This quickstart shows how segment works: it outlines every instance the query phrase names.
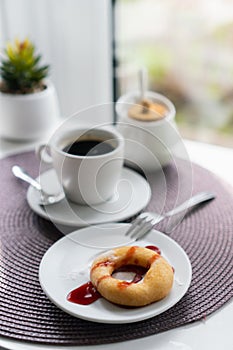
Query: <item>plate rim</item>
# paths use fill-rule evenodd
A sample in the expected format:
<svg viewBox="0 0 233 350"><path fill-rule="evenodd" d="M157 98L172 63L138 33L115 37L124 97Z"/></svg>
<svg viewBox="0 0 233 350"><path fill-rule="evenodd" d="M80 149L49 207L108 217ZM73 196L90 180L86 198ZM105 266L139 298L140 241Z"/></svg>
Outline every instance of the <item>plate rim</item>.
<svg viewBox="0 0 233 350"><path fill-rule="evenodd" d="M149 183L142 175L130 168L124 166L122 170L126 173L137 177L137 179L141 181L146 190L146 194L145 199L142 206L140 206L140 209L136 211L132 211L129 215L123 214L127 211L125 210L122 211L122 215L117 219L111 218L111 214L104 214L110 216L106 220L104 219L100 221L88 223L84 221L84 220L80 218L75 222L70 223L66 220L52 217L45 210L41 208L38 202L35 204L33 198L36 190L30 185L28 188L26 197L29 207L37 214L43 218L49 220L55 224L62 225L73 228L77 227L84 228L90 225L95 225L107 223L115 221L121 221L126 220L131 217L137 214L147 206L151 199L152 194L151 187ZM46 173L51 172L55 169L49 169L44 172L38 176L36 180L40 180L40 178ZM78 208L79 206L78 204L72 203ZM68 203L70 202L66 199ZM101 206L102 204L98 205Z"/></svg>
<svg viewBox="0 0 233 350"><path fill-rule="evenodd" d="M81 315L66 309L65 307L61 305L56 301L53 298L48 292L42 279L42 272L44 262L48 255L53 250L55 245L59 245L68 238L67 236L71 235L80 230L74 230L69 234L63 237L54 243L46 252L42 258L40 263L39 270L39 280L41 287L48 299L60 309L69 314L75 317L88 321L100 323L111 324L121 324L132 323L148 319L159 315L163 313L171 308L181 300L187 292L190 286L192 279L192 266L189 258L187 254L183 248L173 239L165 234L159 231L155 230L150 230L155 233L164 239L170 241L178 249L185 259L187 264L186 267L187 269L188 279L185 284L185 287L179 297L170 302L169 306L164 306L162 311L155 313L150 314L145 317L143 315L143 311L141 316L137 316L133 318L129 318L118 320L119 319L112 320L100 319L93 317L89 316L88 311L86 315ZM123 226L127 227L131 225L126 223L106 223L98 225L99 227L109 225L115 224L119 226ZM90 226L80 229L85 230L92 228ZM148 243L149 241L140 240L143 241ZM101 250L97 248L100 252L101 255ZM149 307L150 305L144 306ZM112 304L106 300L107 302ZM154 303L150 304L153 305Z"/></svg>

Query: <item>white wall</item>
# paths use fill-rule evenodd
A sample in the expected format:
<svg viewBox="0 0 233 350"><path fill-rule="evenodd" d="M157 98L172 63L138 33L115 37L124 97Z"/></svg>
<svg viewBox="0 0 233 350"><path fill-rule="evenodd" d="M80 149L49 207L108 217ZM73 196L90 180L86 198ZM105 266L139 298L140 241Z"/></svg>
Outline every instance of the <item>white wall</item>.
<svg viewBox="0 0 233 350"><path fill-rule="evenodd" d="M112 74L111 51L111 25L110 20L111 4L111 0L0 0L0 44L1 50L5 45L6 41L11 40L17 37L21 39L28 37L34 42L39 52L43 54L45 62L51 64L51 78L57 89L61 107L62 115L66 117L71 115L82 109L94 105L112 101L112 82L111 78Z"/></svg>

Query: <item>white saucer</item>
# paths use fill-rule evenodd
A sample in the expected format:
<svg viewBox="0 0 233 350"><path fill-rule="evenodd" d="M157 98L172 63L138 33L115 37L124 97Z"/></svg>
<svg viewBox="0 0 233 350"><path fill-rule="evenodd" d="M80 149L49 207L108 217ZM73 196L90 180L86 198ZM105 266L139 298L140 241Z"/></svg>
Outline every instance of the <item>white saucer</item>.
<svg viewBox="0 0 233 350"><path fill-rule="evenodd" d="M144 307L134 308L123 308L109 302L102 298L89 305L81 305L69 302L67 299L69 292L89 281L89 272L91 263L98 253L100 255L103 250L96 248L85 247L85 237L87 237L87 245L94 245L97 241L99 246L108 241L109 246L112 238L112 243L111 248L117 245L133 245L134 243L129 243L124 235L130 224L111 223L94 226L92 226L75 231L56 242L45 254L41 262L39 272L39 278L41 286L48 297L52 302L64 311L74 316L91 321L103 323L131 323L153 317L167 310L177 303L184 295L187 291L191 282L192 271L190 262L188 257L182 248L173 240L159 231L153 230L147 235L146 240L137 241L137 245L144 246L152 244L158 246L161 250L162 255L167 259L174 268L175 276L173 286L169 295L162 300ZM82 246L77 242L82 241ZM93 242L90 241L93 236Z"/></svg>
<svg viewBox="0 0 233 350"><path fill-rule="evenodd" d="M121 180L119 182L117 188L117 192L112 199L104 203L90 207L76 204L67 200L66 198L59 203L44 207L40 206L39 201L39 195L37 190L30 186L27 193L27 201L32 210L42 217L51 220L53 223L73 227L84 227L90 225L111 222L121 221L131 217L147 206L151 196L151 190L147 181L140 175L134 171L126 168L123 168ZM59 192L60 186L54 170L51 169L41 174L40 179L43 188L51 193Z"/></svg>

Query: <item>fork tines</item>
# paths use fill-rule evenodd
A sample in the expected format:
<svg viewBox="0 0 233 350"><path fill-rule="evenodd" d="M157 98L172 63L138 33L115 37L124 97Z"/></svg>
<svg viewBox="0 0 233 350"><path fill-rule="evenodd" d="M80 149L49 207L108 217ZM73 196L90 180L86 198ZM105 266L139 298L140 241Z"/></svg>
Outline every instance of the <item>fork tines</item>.
<svg viewBox="0 0 233 350"><path fill-rule="evenodd" d="M147 233L151 230L156 222L153 217L147 216L143 216L143 218L140 214L133 222L129 229L127 231L125 235L135 239L135 240L139 240L140 239Z"/></svg>

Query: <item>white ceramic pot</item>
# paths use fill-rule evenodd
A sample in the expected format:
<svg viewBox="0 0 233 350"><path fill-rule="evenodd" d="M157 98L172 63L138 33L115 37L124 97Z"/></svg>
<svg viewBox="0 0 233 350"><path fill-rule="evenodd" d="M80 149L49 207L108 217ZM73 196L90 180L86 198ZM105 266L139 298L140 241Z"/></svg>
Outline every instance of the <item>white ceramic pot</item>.
<svg viewBox="0 0 233 350"><path fill-rule="evenodd" d="M7 139L14 140L31 140L40 138L48 132L58 119L60 114L58 100L54 85L50 81L46 81L46 87L43 91L30 94L20 95L9 94L0 92L0 136Z"/></svg>
<svg viewBox="0 0 233 350"><path fill-rule="evenodd" d="M119 98L116 104L116 110L118 119L117 123L117 127L125 139L125 162L136 168L139 168L144 171L154 171L160 169L169 163L173 156L173 151L176 144L180 141L180 137L177 131L175 120L175 116L176 112L173 104L169 99L162 95L148 90L145 97L155 102L160 103L166 107L168 111L165 118L155 121L142 121L130 118L128 115L129 108L136 104L140 97L139 92L133 92L126 94Z"/></svg>

